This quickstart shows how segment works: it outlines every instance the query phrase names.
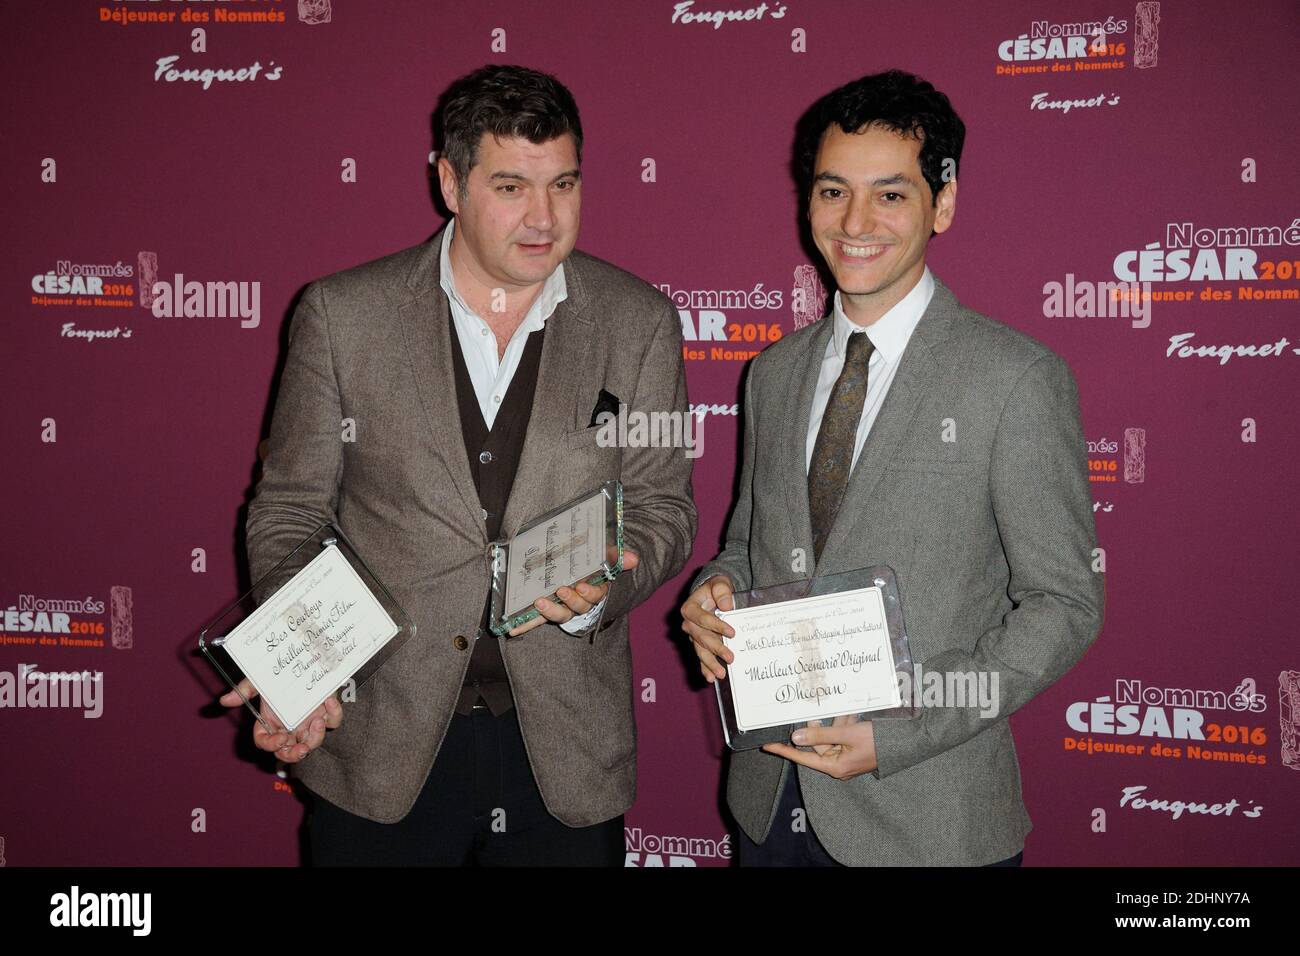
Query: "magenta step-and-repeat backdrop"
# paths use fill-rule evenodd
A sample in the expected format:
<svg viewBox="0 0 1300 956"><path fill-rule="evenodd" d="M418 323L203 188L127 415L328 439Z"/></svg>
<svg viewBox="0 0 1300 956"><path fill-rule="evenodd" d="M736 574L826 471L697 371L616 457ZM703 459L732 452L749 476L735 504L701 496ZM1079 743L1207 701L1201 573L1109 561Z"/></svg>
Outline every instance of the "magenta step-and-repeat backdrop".
<svg viewBox="0 0 1300 956"><path fill-rule="evenodd" d="M819 95L859 75L899 66L947 91L968 128L955 227L932 242L928 263L964 303L1036 337L1067 358L1079 381L1107 601L1104 632L1080 665L1013 719L1033 828L1027 864L1296 864L1300 787L1300 588L1296 587L1300 256L1295 3L1081 1L886 4L862 0L423 3L369 0L24 0L4 5L6 125L0 148L12 182L4 216L3 549L0 553L0 864L297 864L303 806L273 763L250 747L247 720L215 705L220 680L195 651L196 631L248 584L241 535L292 302L309 280L425 240L440 225L430 192L431 109L451 80L485 63L519 63L555 73L576 95L586 130L582 248L633 271L669 294L681 312L691 400L704 419L705 449L694 470L701 529L690 568L632 616L640 750L638 800L626 818L629 865L727 865L735 838L720 800L723 747L716 710L674 623L684 584L717 549L735 481L738 386L747 360L774 339L814 320L793 291L814 287L788 169L794 119ZM188 283L233 283L235 307L220 316L169 315L164 303ZM42 689L75 672L84 696L56 708ZM1140 302L1110 299L1099 282L1143 282Z"/></svg>

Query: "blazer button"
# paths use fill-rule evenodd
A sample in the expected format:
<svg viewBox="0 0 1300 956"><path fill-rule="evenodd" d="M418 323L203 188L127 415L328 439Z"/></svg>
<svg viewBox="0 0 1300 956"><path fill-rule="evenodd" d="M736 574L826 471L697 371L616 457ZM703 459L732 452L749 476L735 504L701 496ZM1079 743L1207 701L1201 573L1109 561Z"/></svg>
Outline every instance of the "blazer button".
<svg viewBox="0 0 1300 956"><path fill-rule="evenodd" d="M484 464L489 463L493 460L493 456L490 452L485 450L480 453L479 457L479 461Z"/></svg>
<svg viewBox="0 0 1300 956"><path fill-rule="evenodd" d="M469 642L463 635L457 635L454 639L453 643L456 649L462 651L467 649Z"/></svg>

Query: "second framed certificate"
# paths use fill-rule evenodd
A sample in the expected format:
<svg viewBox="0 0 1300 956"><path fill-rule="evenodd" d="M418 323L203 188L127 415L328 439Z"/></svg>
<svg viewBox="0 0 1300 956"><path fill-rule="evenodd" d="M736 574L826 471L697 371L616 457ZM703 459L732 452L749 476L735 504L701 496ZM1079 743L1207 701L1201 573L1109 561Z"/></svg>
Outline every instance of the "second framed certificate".
<svg viewBox="0 0 1300 956"><path fill-rule="evenodd" d="M912 717L911 695L903 692L911 685L913 664L904 625L895 576L890 567L878 566L734 594L734 610L717 612L737 633L724 641L736 657L728 667L727 681L714 681L727 745L734 750L754 749L768 743L787 742L793 728L815 721Z"/></svg>
<svg viewBox="0 0 1300 956"><path fill-rule="evenodd" d="M621 483L615 479L543 515L522 528L510 541L495 542L491 547L491 629L498 637L538 616L534 602L541 597L556 602L556 590L583 582L595 584L614 579L623 567L623 500Z"/></svg>

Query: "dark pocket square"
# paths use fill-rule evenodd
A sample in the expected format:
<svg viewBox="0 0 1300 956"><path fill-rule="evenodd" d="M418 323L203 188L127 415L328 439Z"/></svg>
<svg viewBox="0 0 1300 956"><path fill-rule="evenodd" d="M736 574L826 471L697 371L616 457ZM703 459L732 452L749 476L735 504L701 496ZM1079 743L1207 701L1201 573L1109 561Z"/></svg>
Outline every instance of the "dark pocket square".
<svg viewBox="0 0 1300 956"><path fill-rule="evenodd" d="M601 387L588 427L596 427L601 423L597 420L601 414L607 412L615 416L619 414L620 407L622 404L621 399Z"/></svg>

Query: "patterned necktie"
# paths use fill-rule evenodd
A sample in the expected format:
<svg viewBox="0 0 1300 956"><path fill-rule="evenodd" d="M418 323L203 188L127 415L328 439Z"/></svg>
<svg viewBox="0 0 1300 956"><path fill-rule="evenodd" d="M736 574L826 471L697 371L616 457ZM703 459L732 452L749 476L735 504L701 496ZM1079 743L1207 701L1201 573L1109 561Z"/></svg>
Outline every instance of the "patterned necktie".
<svg viewBox="0 0 1300 956"><path fill-rule="evenodd" d="M814 540L815 560L819 560L838 510L851 471L858 424L865 404L868 382L868 366L874 347L866 333L853 333L848 336L844 366L830 394L814 446L808 477L810 513Z"/></svg>

